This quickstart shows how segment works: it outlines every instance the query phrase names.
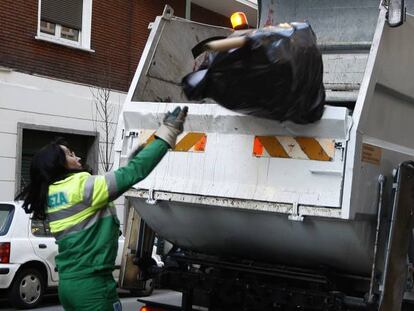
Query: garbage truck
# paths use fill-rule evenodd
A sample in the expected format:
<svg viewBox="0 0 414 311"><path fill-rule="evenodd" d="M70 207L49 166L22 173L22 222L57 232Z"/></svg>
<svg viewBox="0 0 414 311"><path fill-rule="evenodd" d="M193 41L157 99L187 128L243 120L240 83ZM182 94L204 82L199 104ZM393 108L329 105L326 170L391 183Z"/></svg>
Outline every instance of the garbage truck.
<svg viewBox="0 0 414 311"><path fill-rule="evenodd" d="M176 147L168 153L150 175L126 193L126 237L120 280L121 286L149 294L155 283L178 292L180 301L175 305L146 298L147 310L154 306L162 310L368 310L394 311L403 308L413 311L412 236L414 197L413 193L414 119L414 17L408 13L414 6L414 1L316 1L258 0L258 27L284 22L308 20L315 32L323 59L326 102L321 120L308 124L273 121L231 111L208 99L198 102L189 102L181 91L181 79L194 69L194 48L209 39L226 37L233 33L232 29L203 24L176 17L169 6L150 25L151 31L120 116L115 147L116 165L122 166L136 146L150 143L166 112L178 105L190 107L183 134L178 138ZM163 267L152 259L154 238L163 259Z"/></svg>

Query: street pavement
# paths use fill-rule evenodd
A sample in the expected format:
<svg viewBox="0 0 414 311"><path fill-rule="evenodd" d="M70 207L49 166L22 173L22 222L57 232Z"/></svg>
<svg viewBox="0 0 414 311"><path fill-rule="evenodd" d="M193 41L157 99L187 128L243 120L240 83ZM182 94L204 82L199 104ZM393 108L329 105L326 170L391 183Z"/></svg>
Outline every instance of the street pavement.
<svg viewBox="0 0 414 311"><path fill-rule="evenodd" d="M35 309L29 309L27 310L44 311L64 311L63 307L59 304L58 294L51 294L46 296L45 296L41 306ZM134 297L129 294L123 292L119 292L120 299L122 304L122 311L139 311L141 306L144 304L137 302L138 297ZM0 311L6 311L17 310L8 303L6 299L0 298Z"/></svg>

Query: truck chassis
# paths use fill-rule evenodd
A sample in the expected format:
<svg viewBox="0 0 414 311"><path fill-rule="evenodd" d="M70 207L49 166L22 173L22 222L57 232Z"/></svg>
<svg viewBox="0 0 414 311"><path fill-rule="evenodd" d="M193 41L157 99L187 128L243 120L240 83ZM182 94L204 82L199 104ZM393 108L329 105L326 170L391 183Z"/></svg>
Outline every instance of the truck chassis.
<svg viewBox="0 0 414 311"><path fill-rule="evenodd" d="M353 275L326 267L321 267L312 269L273 264L235 258L223 258L194 252L173 247L165 258L165 266L160 268L144 255L136 260L141 272L142 281L157 277L162 287L182 292L181 310L190 311L197 305L211 311L234 310L282 310L286 311L295 310L347 311L356 310L376 310L383 311L412 310L410 291L413 285L412 272L412 256L409 252L412 247L412 233L414 221L414 162L409 161L401 164L395 174L390 213L384 213L382 196L385 179L379 178L379 205L376 248L371 275ZM147 241L140 239L138 250L148 243L148 237L153 240L153 235L147 235ZM144 298L140 301L148 303ZM151 305L158 305L152 301Z"/></svg>

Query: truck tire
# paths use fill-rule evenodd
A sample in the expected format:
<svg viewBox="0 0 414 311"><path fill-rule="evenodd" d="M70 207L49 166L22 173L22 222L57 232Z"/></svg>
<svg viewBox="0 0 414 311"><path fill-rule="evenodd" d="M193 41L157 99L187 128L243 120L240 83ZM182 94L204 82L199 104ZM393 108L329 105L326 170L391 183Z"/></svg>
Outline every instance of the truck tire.
<svg viewBox="0 0 414 311"><path fill-rule="evenodd" d="M9 300L11 304L15 307L19 309L23 309L34 308L39 305L42 300L45 289L45 281L43 275L37 270L33 268L24 268L17 273L9 290L8 295Z"/></svg>
<svg viewBox="0 0 414 311"><path fill-rule="evenodd" d="M414 302L410 302L404 301L402 304L402 306L401 311L409 311L414 310Z"/></svg>

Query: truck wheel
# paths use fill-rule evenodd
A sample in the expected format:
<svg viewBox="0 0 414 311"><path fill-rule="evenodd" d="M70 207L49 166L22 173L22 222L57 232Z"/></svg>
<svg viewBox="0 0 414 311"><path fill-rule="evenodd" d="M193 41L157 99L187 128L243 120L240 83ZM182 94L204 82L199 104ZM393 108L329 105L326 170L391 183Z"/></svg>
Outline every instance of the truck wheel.
<svg viewBox="0 0 414 311"><path fill-rule="evenodd" d="M151 279L144 281L145 283L145 288L141 289L130 289L130 293L135 296L140 297L145 297L150 296L153 292L155 285L155 283L153 279Z"/></svg>
<svg viewBox="0 0 414 311"><path fill-rule="evenodd" d="M8 294L10 303L17 308L22 309L35 308L42 300L45 288L45 283L44 279L42 275L38 270L31 268L25 268L18 272L13 281L12 285L9 290Z"/></svg>
<svg viewBox="0 0 414 311"><path fill-rule="evenodd" d="M414 302L411 302L403 301L401 311L409 311L414 310Z"/></svg>

